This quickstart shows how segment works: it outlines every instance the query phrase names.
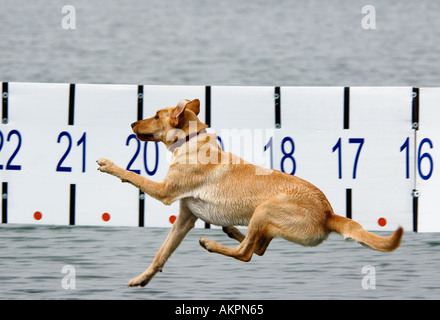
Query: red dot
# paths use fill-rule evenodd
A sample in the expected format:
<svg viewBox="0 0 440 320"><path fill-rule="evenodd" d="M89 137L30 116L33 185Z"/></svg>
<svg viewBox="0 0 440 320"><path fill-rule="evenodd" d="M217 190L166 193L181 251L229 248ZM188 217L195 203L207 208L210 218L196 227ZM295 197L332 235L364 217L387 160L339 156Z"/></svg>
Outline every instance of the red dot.
<svg viewBox="0 0 440 320"><path fill-rule="evenodd" d="M174 223L177 218L175 215L171 215L169 218L169 222L172 224L174 224Z"/></svg>
<svg viewBox="0 0 440 320"><path fill-rule="evenodd" d="M110 220L110 214L108 213L103 213L102 216L102 220L106 222Z"/></svg>
<svg viewBox="0 0 440 320"><path fill-rule="evenodd" d="M38 211L36 211L33 216L35 220L41 220L42 218L42 213Z"/></svg>
<svg viewBox="0 0 440 320"><path fill-rule="evenodd" d="M379 218L378 221L379 226L383 227L385 226L387 222L385 218Z"/></svg>

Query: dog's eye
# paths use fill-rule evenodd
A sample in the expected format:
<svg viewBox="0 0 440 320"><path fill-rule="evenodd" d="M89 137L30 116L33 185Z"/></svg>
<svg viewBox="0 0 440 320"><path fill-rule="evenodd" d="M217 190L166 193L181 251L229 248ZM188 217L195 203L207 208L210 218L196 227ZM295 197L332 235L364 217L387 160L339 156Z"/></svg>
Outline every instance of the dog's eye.
<svg viewBox="0 0 440 320"><path fill-rule="evenodd" d="M157 119L155 120L159 119L159 117L157 114L154 119Z"/></svg>

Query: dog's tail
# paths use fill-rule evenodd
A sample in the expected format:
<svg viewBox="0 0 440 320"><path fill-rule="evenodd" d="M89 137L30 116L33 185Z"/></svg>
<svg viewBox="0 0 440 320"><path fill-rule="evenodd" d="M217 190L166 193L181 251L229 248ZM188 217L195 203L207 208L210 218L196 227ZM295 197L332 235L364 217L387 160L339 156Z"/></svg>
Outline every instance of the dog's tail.
<svg viewBox="0 0 440 320"><path fill-rule="evenodd" d="M365 246L375 250L386 252L392 251L398 248L400 244L403 233L403 229L401 226L389 236L385 237L381 237L365 230L360 224L350 219L332 213L327 222L327 225L329 229L342 235L345 239L350 238L360 243Z"/></svg>

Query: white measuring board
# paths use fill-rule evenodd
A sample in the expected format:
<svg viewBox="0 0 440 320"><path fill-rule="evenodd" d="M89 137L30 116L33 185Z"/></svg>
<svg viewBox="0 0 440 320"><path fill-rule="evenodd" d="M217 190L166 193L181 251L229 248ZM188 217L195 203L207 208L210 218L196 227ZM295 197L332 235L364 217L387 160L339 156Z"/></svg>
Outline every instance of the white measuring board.
<svg viewBox="0 0 440 320"><path fill-rule="evenodd" d="M217 133L222 150L234 153L254 164L295 175L313 183L325 193L336 213L353 218L369 230L394 230L399 225L408 231L440 231L440 221L435 211L440 205L437 194L440 189L440 175L436 167L440 154L438 150L440 88L421 88L415 109L414 89L410 87L315 87L229 86L173 86L19 83L2 83L2 122L0 126L0 179L2 196L1 217L3 223L74 225L169 227L179 214L179 202L168 206L139 192L135 187L97 171L96 159L107 158L121 167L156 181L162 181L168 172L170 154L162 143L138 141L129 126L135 121L152 117L158 109L175 106L180 99L200 99L199 119L209 124L209 131ZM196 227L205 228L204 221L197 221ZM419 121L419 128L413 128L413 121ZM413 189L419 197L413 198Z"/></svg>

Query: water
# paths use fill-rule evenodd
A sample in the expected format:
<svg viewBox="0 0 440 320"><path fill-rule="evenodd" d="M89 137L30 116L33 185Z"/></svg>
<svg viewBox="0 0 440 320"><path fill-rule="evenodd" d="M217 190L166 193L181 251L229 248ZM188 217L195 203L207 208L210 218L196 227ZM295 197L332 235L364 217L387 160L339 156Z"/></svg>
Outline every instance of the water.
<svg viewBox="0 0 440 320"><path fill-rule="evenodd" d="M363 1L336 0L284 1L234 1L230 0L142 1L75 0L68 2L76 8L76 30L64 30L61 26L63 1L38 0L32 1L0 0L0 81L38 82L188 85L355 86L440 86L440 66L438 62L440 27L438 16L440 2L428 0L411 1L407 0L367 1L376 8L376 30L366 30L361 27ZM153 258L167 234L168 229L0 225L0 299L440 299L440 275L438 270L440 235L405 232L401 248L392 253L384 254L368 250L352 242L345 242L337 234L317 248L306 248L281 240L274 240L263 257L255 256L249 264L207 252L198 245L200 235L230 246L237 245L219 230L193 230L164 267L146 288L126 288L128 280L144 270ZM72 265L76 272L76 289L63 289L62 267ZM362 267L372 265L376 272L376 289L364 290L361 282L369 274L362 273Z"/></svg>
<svg viewBox="0 0 440 320"><path fill-rule="evenodd" d="M0 229L0 280L1 284L0 299L219 299L223 300L236 299L438 299L440 295L440 280L438 268L438 251L440 244L440 234L418 234L407 232L399 249L392 253L381 253L369 250L352 241L343 241L341 236L334 234L319 247L305 248L280 239L274 239L264 257L254 256L250 262L246 263L227 257L208 252L198 245L198 238L203 236L229 246L235 246L236 242L230 239L219 229L195 229L191 231L160 273L144 288L126 288L128 280L144 270L151 261L168 233L167 228L77 227L2 225ZM75 289L63 289L63 279L72 272L61 272L65 265L73 266L75 271ZM361 269L366 266L373 266L375 270L375 289L365 290L362 285L363 278L372 274Z"/></svg>
<svg viewBox="0 0 440 320"><path fill-rule="evenodd" d="M0 37L0 79L4 81L183 85L216 85L367 86L440 86L438 61L440 25L438 17L440 2L428 0L413 1L407 0L366 1L354 0L267 1L201 0L168 1L154 0L129 0L125 2L101 0L76 0L67 2L76 8L76 30L64 30L61 25L63 1L39 0L0 0ZM367 3L376 8L376 30L364 30L360 23L365 15L360 12Z"/></svg>

